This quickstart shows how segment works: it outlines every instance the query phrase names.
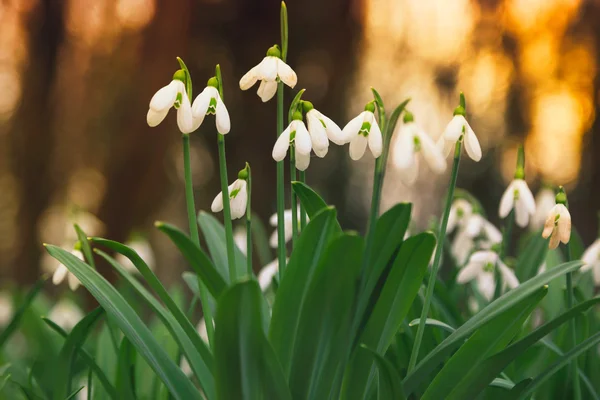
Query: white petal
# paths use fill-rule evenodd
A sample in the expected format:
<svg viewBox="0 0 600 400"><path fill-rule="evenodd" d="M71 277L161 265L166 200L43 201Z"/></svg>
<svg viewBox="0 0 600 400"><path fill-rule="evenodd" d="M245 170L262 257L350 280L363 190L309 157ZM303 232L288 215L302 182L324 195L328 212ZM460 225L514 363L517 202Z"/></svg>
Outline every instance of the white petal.
<svg viewBox="0 0 600 400"><path fill-rule="evenodd" d="M287 153L290 143L290 126L288 126L281 134L276 141L272 153L272 157L276 162L282 161L285 157Z"/></svg>
<svg viewBox="0 0 600 400"><path fill-rule="evenodd" d="M468 264L462 268L457 276L456 281L459 283L465 283L470 281L483 272L483 264L479 262L474 262L469 260Z"/></svg>
<svg viewBox="0 0 600 400"><path fill-rule="evenodd" d="M519 192L519 197L522 201L525 208L528 214L534 214L536 210L536 206L534 198L532 193L527 184L525 180L518 179L516 184L518 188Z"/></svg>
<svg viewBox="0 0 600 400"><path fill-rule="evenodd" d="M485 297L490 302L493 298L495 291L496 282L495 281L494 274L490 272L482 272L477 278L477 285L478 289L484 298Z"/></svg>
<svg viewBox="0 0 600 400"><path fill-rule="evenodd" d="M353 160L360 160L363 156L367 147L368 139L361 134L357 133L354 137L350 142L349 152L350 156Z"/></svg>
<svg viewBox="0 0 600 400"><path fill-rule="evenodd" d="M502 241L502 235L500 231L490 222L486 220L484 220L483 228L484 232L487 237L490 244L494 244L499 243Z"/></svg>
<svg viewBox="0 0 600 400"><path fill-rule="evenodd" d="M277 71L278 67L277 62L279 60L277 57L267 56L261 62L257 67L258 71L259 79L269 81L275 82L277 77Z"/></svg>
<svg viewBox="0 0 600 400"><path fill-rule="evenodd" d="M320 118L325 124L326 129L326 133L329 139L336 144L340 145L345 144L343 140L342 130L336 123L326 116L319 112Z"/></svg>
<svg viewBox="0 0 600 400"><path fill-rule="evenodd" d="M223 196L222 192L219 192L217 196L214 199L211 205L211 210L214 214L223 210Z"/></svg>
<svg viewBox="0 0 600 400"><path fill-rule="evenodd" d="M341 143L337 144L342 144L349 143L358 133L362 125L364 119L363 112L348 122L342 131L341 139Z"/></svg>
<svg viewBox="0 0 600 400"><path fill-rule="evenodd" d="M227 109L225 105L217 93L216 119L216 125L217 131L221 134L227 134L230 130L230 120L229 115Z"/></svg>
<svg viewBox="0 0 600 400"><path fill-rule="evenodd" d="M204 89L196 98L193 102L192 107L192 115L196 118L201 118L203 119L207 112L210 104L210 101L216 91L216 88L209 86Z"/></svg>
<svg viewBox="0 0 600 400"><path fill-rule="evenodd" d="M544 226L546 220L549 212L554 207L555 203L555 195L553 189L541 189L538 193L535 199L536 209L532 222L532 227L535 229L539 229Z"/></svg>
<svg viewBox="0 0 600 400"><path fill-rule="evenodd" d="M515 206L515 221L518 226L522 228L526 227L529 221L529 215L521 198L518 198L520 199L516 201Z"/></svg>
<svg viewBox="0 0 600 400"><path fill-rule="evenodd" d="M556 213L555 209L555 205L549 212L546 219L542 233L542 238L546 238L550 237L554 230L555 218L557 214Z"/></svg>
<svg viewBox="0 0 600 400"><path fill-rule="evenodd" d="M278 226L277 225L278 217L277 213L273 213L269 219L269 224L274 227Z"/></svg>
<svg viewBox="0 0 600 400"><path fill-rule="evenodd" d="M322 158L326 156L328 152L328 147L325 148L321 150L313 149L316 155L320 158Z"/></svg>
<svg viewBox="0 0 600 400"><path fill-rule="evenodd" d="M80 286L80 282L76 276L74 274L70 273L67 276L68 283L69 287L72 291L74 291Z"/></svg>
<svg viewBox="0 0 600 400"><path fill-rule="evenodd" d="M308 167L310 163L310 154L304 154L297 152L296 151L295 158L295 165L297 169L301 171L305 171Z"/></svg>
<svg viewBox="0 0 600 400"><path fill-rule="evenodd" d="M438 173L443 173L446 169L446 163L445 158L442 153L433 141L428 135L424 133L420 133L418 136L420 140L421 146L421 151L426 161L433 172Z"/></svg>
<svg viewBox="0 0 600 400"><path fill-rule="evenodd" d="M487 250L489 251L478 251L472 254L470 258L470 262L478 262L484 264L488 263L495 264L498 260L498 255L496 252Z"/></svg>
<svg viewBox="0 0 600 400"><path fill-rule="evenodd" d="M368 137L368 144L372 154L373 154L374 158L377 158L381 156L383 148L383 140L381 131L376 121L373 117L371 126Z"/></svg>
<svg viewBox="0 0 600 400"><path fill-rule="evenodd" d="M560 217L558 221L558 225L557 232L561 242L562 242L566 245L569 241L571 233L571 217L569 212L565 206L561 204L559 204L560 213Z"/></svg>
<svg viewBox="0 0 600 400"><path fill-rule="evenodd" d="M449 157L448 156L454 148L456 144L457 143L447 140L442 136L438 141L436 145L444 157L445 158Z"/></svg>
<svg viewBox="0 0 600 400"><path fill-rule="evenodd" d="M453 145L459 138L463 132L463 126L467 125L466 119L461 115L455 115L446 127L442 135L445 140L450 142L450 145Z"/></svg>
<svg viewBox="0 0 600 400"><path fill-rule="evenodd" d="M560 242L560 237L556 228L554 231L553 229L551 236L550 235L549 248L552 249L556 249L558 246Z"/></svg>
<svg viewBox="0 0 600 400"><path fill-rule="evenodd" d="M329 142L325 128L319 117L318 111L312 109L306 114L306 118L308 127L308 131L310 135L312 144L312 148L313 150L321 152L327 148L328 150Z"/></svg>
<svg viewBox="0 0 600 400"><path fill-rule="evenodd" d="M275 260L266 265L264 268L262 268L257 277L261 290L264 291L269 287L272 281L278 270L278 261L276 258Z"/></svg>
<svg viewBox="0 0 600 400"><path fill-rule="evenodd" d="M156 111L150 108L148 111L147 116L147 123L150 127L154 127L160 124L164 119L167 115L169 111L169 108L165 108L164 110L160 111Z"/></svg>
<svg viewBox="0 0 600 400"><path fill-rule="evenodd" d="M485 220L481 215L477 214L473 214L466 222L465 229L466 233L472 238L478 236L483 228Z"/></svg>
<svg viewBox="0 0 600 400"><path fill-rule="evenodd" d="M258 72L258 68L259 64L248 71L240 80L239 85L241 90L246 90L253 86L258 80L259 79Z"/></svg>
<svg viewBox="0 0 600 400"><path fill-rule="evenodd" d="M265 81L263 80L259 86L257 93L263 102L266 102L273 98L273 97L277 91L277 82L275 81Z"/></svg>
<svg viewBox="0 0 600 400"><path fill-rule="evenodd" d="M194 126L191 107L189 100L185 92L182 97L182 101L181 105L177 111L177 120L178 126L181 132L185 134L193 132L193 128Z"/></svg>
<svg viewBox="0 0 600 400"><path fill-rule="evenodd" d="M399 169L407 169L413 165L416 159L415 155L414 132L413 130L414 126L412 122L401 126L398 133L396 141L394 145L393 157L394 163Z"/></svg>
<svg viewBox="0 0 600 400"><path fill-rule="evenodd" d="M467 132L464 140L465 146L466 151L470 158L477 162L481 160L482 154L480 145L478 140L473 130L467 125Z"/></svg>
<svg viewBox="0 0 600 400"><path fill-rule="evenodd" d="M230 192L235 189L239 189L239 191L235 197L230 199L231 219L238 219L245 215L247 203L247 185L245 180L241 180L237 179L234 183Z"/></svg>
<svg viewBox="0 0 600 400"><path fill-rule="evenodd" d="M455 237L454 241L452 245L452 253L455 258L458 265L463 265L467 260L467 258L473 247L474 243L472 239L469 235L465 228L459 230Z"/></svg>
<svg viewBox="0 0 600 400"><path fill-rule="evenodd" d="M498 263L498 267L501 274L503 283L509 287L511 288L515 288L519 286L519 282L517 278L512 269L508 268L503 262L499 261Z"/></svg>
<svg viewBox="0 0 600 400"><path fill-rule="evenodd" d="M296 73L292 69L292 68L280 59L277 59L277 73L281 81L291 88L294 88L297 82L297 77Z"/></svg>
<svg viewBox="0 0 600 400"><path fill-rule="evenodd" d="M600 263L597 263L594 268L593 270L593 274L594 282L596 286L600 286Z"/></svg>
<svg viewBox="0 0 600 400"><path fill-rule="evenodd" d="M271 235L269 241L270 247L273 248L277 248L278 246L278 232L276 229Z"/></svg>
<svg viewBox="0 0 600 400"><path fill-rule="evenodd" d="M59 285L65 278L68 272L68 270L65 265L60 264L57 268L53 274L52 281L53 285Z"/></svg>
<svg viewBox="0 0 600 400"><path fill-rule="evenodd" d="M295 145L296 153L306 154L310 154L312 148L312 144L310 135L304 124L301 120L294 120L290 125L290 129L296 132L294 141Z"/></svg>
<svg viewBox="0 0 600 400"><path fill-rule="evenodd" d="M167 85L157 91L152 98L148 107L156 111L163 111L172 107L176 101L177 95L183 86L183 82L177 80L173 80Z"/></svg>
<svg viewBox="0 0 600 400"><path fill-rule="evenodd" d="M501 198L499 208L499 214L500 218L506 218L510 212L510 210L514 208L514 199L515 195L514 194L515 186L513 180L509 185Z"/></svg>
<svg viewBox="0 0 600 400"><path fill-rule="evenodd" d="M585 264L580 270L583 271L589 270L592 266L600 261L600 239L595 239L597 240L585 250L580 260Z"/></svg>
<svg viewBox="0 0 600 400"><path fill-rule="evenodd" d="M406 185L409 186L413 185L416 181L418 176L418 172L419 164L418 160L413 154L413 162L406 168L402 169L398 169L398 173L401 181Z"/></svg>

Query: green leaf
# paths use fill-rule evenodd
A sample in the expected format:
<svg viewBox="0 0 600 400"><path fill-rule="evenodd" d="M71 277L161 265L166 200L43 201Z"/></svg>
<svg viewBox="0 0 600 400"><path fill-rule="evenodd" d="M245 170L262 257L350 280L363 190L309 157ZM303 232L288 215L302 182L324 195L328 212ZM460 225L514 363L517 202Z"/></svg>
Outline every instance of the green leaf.
<svg viewBox="0 0 600 400"><path fill-rule="evenodd" d="M456 329L445 323L441 321L434 319L430 318L426 318L425 325L434 326L441 328L446 331L452 333L456 330ZM420 317L409 322L409 327L418 326L420 323Z"/></svg>
<svg viewBox="0 0 600 400"><path fill-rule="evenodd" d="M371 86L371 90L377 106L378 115L379 119L379 124L383 127L385 127L385 108L384 103L380 95L376 89L372 87Z"/></svg>
<svg viewBox="0 0 600 400"><path fill-rule="evenodd" d="M156 226L162 232L168 235L171 240L179 249L182 254L190 264L196 273L202 280L213 297L218 298L227 286L227 282L217 270L208 257L204 253L201 248L192 242L187 235L177 228L172 225L165 223L157 223ZM222 250L226 258L226 252L224 246ZM226 262L224 267L227 268Z"/></svg>
<svg viewBox="0 0 600 400"><path fill-rule="evenodd" d="M200 210L197 220L206 241L207 247L215 267L226 283L231 283L228 269L227 252L225 230L222 224L211 214ZM236 276L247 276L246 256L234 245Z"/></svg>
<svg viewBox="0 0 600 400"><path fill-rule="evenodd" d="M566 311L557 317L541 326L523 338L503 350L484 360L476 370L466 373L458 385L457 384L448 398L460 399L476 397L478 393L482 390L501 372L514 360L521 355L530 347L566 322L600 302L600 296L580 304Z"/></svg>
<svg viewBox="0 0 600 400"><path fill-rule="evenodd" d="M174 314L178 313L181 320L182 315L181 311L177 312L173 313L169 311L136 279L127 272L116 260L100 250L96 250L99 255L104 258L135 291L143 298L160 319L171 334L183 352L208 399L215 399L215 391L213 373L213 359L210 351L195 329L187 319L180 324ZM196 276L192 274L196 289L198 288L198 281Z"/></svg>
<svg viewBox="0 0 600 400"><path fill-rule="evenodd" d="M600 332L593 335L567 352L554 363L547 368L535 378L533 380L520 395L518 399L524 399L528 396L534 393L536 389L554 374L568 364L573 359L600 343Z"/></svg>
<svg viewBox="0 0 600 400"><path fill-rule="evenodd" d="M515 273L521 282L528 280L537 274L540 266L544 263L548 249L548 239L544 239L541 235L541 231L537 233L532 234L521 252L520 252L516 262Z"/></svg>
<svg viewBox="0 0 600 400"><path fill-rule="evenodd" d="M328 208L328 206L324 200L311 188L303 182L295 181L292 183L292 187L304 207L307 214L309 218L313 218L320 212L324 209ZM336 219L337 230L341 232L341 228Z"/></svg>
<svg viewBox="0 0 600 400"><path fill-rule="evenodd" d="M388 349L412 305L420 287L436 243L435 236L430 233L422 233L405 241L402 245L387 276L382 277L383 287L376 304L369 314L369 318L359 342L383 356ZM344 379L344 392L348 398L365 398L369 391L370 385L375 377L375 370L369 354L365 352L356 352L346 372Z"/></svg>
<svg viewBox="0 0 600 400"><path fill-rule="evenodd" d="M351 321L353 302L365 244L361 237L353 234L344 234L331 241L318 265L311 280L303 282L308 288L297 327L297 336L295 341L289 378L293 399L325 399L329 397L338 367L346 349L351 343L348 333Z"/></svg>
<svg viewBox="0 0 600 400"><path fill-rule="evenodd" d="M60 352L57 362L56 368L55 389L54 393L56 398L66 398L71 392L71 381L74 374L73 365L79 349L83 344L94 325L103 313L103 309L99 307L85 316L82 320L77 323L67 338Z"/></svg>
<svg viewBox="0 0 600 400"><path fill-rule="evenodd" d="M401 400L405 399L401 383L400 375L391 362L386 359L375 351L361 344L359 351L362 352L368 351L371 356L377 365L378 371L378 400Z"/></svg>
<svg viewBox="0 0 600 400"><path fill-rule="evenodd" d="M515 384L511 391L509 393L510 398L513 399L517 396L523 392L530 383L532 380L531 378L527 378Z"/></svg>
<svg viewBox="0 0 600 400"><path fill-rule="evenodd" d="M87 262L92 268L96 268L91 247L89 243L88 238L85 232L81 229L79 225L74 224L74 228L77 234L79 242L81 243L81 250Z"/></svg>
<svg viewBox="0 0 600 400"><path fill-rule="evenodd" d="M305 301L309 286L316 268L337 230L336 211L332 208L327 208L313 218L308 224L296 243L287 266L285 275L277 291L273 306L269 335L270 341L282 365L284 372L288 376L291 365L292 353L296 339L302 307Z"/></svg>
<svg viewBox="0 0 600 400"><path fill-rule="evenodd" d="M512 339L518 334L527 318L547 292L547 287L539 289L524 299L490 321L477 330L459 349L444 366L429 385L422 398L424 400L444 398L455 399L474 398L475 396L454 395L453 390L463 377L472 372L476 374L483 372L481 362L487 357L505 348ZM484 384L481 391L493 378Z"/></svg>
<svg viewBox="0 0 600 400"><path fill-rule="evenodd" d="M499 378L495 378L489 385L489 386L494 387L496 387L504 389L509 390L513 389L515 385L510 381L505 379Z"/></svg>
<svg viewBox="0 0 600 400"><path fill-rule="evenodd" d="M278 361L264 334L261 323L262 318L261 305L262 294L260 288L254 279L237 283L228 289L218 301L215 319L215 340L214 344L216 375L217 398L222 400L237 399L292 399L281 366Z"/></svg>
<svg viewBox="0 0 600 400"><path fill-rule="evenodd" d="M396 107L392 113L386 125L385 129L386 131L384 135L385 141L384 148L389 148L389 144L391 141L392 135L395 129L397 123L400 116L411 99L409 97Z"/></svg>
<svg viewBox="0 0 600 400"><path fill-rule="evenodd" d="M67 398L66 396L66 400L70 400L75 398L80 391L82 391L82 388L83 390L85 386L82 386L78 389L77 389L71 393Z"/></svg>
<svg viewBox="0 0 600 400"><path fill-rule="evenodd" d="M272 251L269 245L269 240L267 232L265 226L259 216L252 212L252 223L251 227L252 231L253 242L254 248L258 251L256 251L261 267L266 265L271 262L273 258Z"/></svg>
<svg viewBox="0 0 600 400"><path fill-rule="evenodd" d="M115 322L153 369L169 389L172 395L177 399L183 400L194 399L200 399L201 395L198 391L158 344L144 323L131 307L112 285L96 271L65 250L52 245L46 245L47 252L68 268L90 292L109 315L113 317Z"/></svg>
<svg viewBox="0 0 600 400"><path fill-rule="evenodd" d="M288 113L288 124L292 124L291 123L293 119L293 115L296 111L298 104L300 101L302 96L306 89L301 89L296 95L290 104L289 112Z"/></svg>
<svg viewBox="0 0 600 400"><path fill-rule="evenodd" d="M406 395L411 393L422 380L426 378L431 371L449 354L477 329L495 317L519 302L555 278L561 276L566 273L574 271L581 267L582 263L579 260L562 264L546 271L523 283L516 288L509 291L483 309L457 329L426 356L408 376L403 381Z"/></svg>
<svg viewBox="0 0 600 400"><path fill-rule="evenodd" d="M27 293L21 304L12 317L10 321L6 327L0 335L0 348L3 348L6 342L10 337L14 333L18 327L24 314L39 293L43 286L46 281L45 276L39 279Z"/></svg>
<svg viewBox="0 0 600 400"><path fill-rule="evenodd" d="M125 337L124 337L119 348L118 363L116 382L117 390L119 394L119 399L128 400L132 400L136 398L134 390L135 390L134 384L135 368L135 358L136 352L130 341Z"/></svg>

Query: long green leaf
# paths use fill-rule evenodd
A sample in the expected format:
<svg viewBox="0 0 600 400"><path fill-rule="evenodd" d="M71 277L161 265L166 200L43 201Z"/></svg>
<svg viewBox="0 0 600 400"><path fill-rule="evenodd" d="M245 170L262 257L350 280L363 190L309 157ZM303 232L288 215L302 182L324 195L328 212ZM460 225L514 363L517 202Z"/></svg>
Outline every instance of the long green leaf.
<svg viewBox="0 0 600 400"><path fill-rule="evenodd" d="M482 371L481 362L487 357L503 349L518 333L522 329L522 325L540 301L547 294L547 288L543 287L516 304L481 327L466 341L444 366L429 385L421 399L430 400L446 397L456 399L472 398L476 396L466 397L462 396L456 397L448 396L448 394L467 373L471 372L478 373ZM484 387L489 383L489 380Z"/></svg>
<svg viewBox="0 0 600 400"><path fill-rule="evenodd" d="M457 329L425 357L409 375L403 380L405 393L410 394L422 380L426 378L433 369L449 354L457 347L461 344L464 339L484 324L514 305L548 283L550 281L566 273L574 271L581 267L582 263L579 261L574 261L559 265L523 283L518 287L506 293L483 309Z"/></svg>
<svg viewBox="0 0 600 400"><path fill-rule="evenodd" d="M78 237L78 239L81 245L81 250L87 262L91 267L95 269L95 264L93 255L89 241L87 236L85 232L81 229L79 225L74 224L74 228Z"/></svg>
<svg viewBox="0 0 600 400"><path fill-rule="evenodd" d="M27 293L21 304L17 310L12 317L9 323L0 335L0 348L2 348L11 335L15 332L19 325L24 314L40 291L45 283L47 278L43 277L39 279Z"/></svg>
<svg viewBox="0 0 600 400"><path fill-rule="evenodd" d="M336 211L332 208L327 208L313 218L308 224L296 243L287 266L285 275L278 288L274 302L269 333L269 338L287 376L290 370L293 350L297 335L301 311L309 285L318 264L332 239L337 231Z"/></svg>
<svg viewBox="0 0 600 400"><path fill-rule="evenodd" d="M375 351L361 344L359 351L363 352L365 351L369 352L376 364L378 369L378 400L403 400L405 397L402 388L400 376L399 374L390 361L389 361Z"/></svg>
<svg viewBox="0 0 600 400"><path fill-rule="evenodd" d="M46 245L47 252L68 268L90 292L109 315L113 316L115 322L136 348L169 389L172 395L177 399L183 400L194 399L200 399L201 395L182 372L167 355L157 342L141 319L126 301L110 283L93 269L68 252L58 247L51 245Z"/></svg>
<svg viewBox="0 0 600 400"><path fill-rule="evenodd" d="M465 373L459 384L453 389L448 398L456 399L473 398L482 390L502 371L514 360L525 352L530 347L556 329L561 325L593 306L600 303L600 298L593 298L566 311L557 317L538 328L523 338L501 351L482 362L479 368L468 373Z"/></svg>
<svg viewBox="0 0 600 400"><path fill-rule="evenodd" d="M301 284L309 286L297 328L297 337L295 342L289 378L291 391L294 399L325 399L329 397L338 367L346 349L351 344L348 332L350 327L352 306L362 259L364 244L362 237L352 234L344 234L332 241L318 265L311 280Z"/></svg>
<svg viewBox="0 0 600 400"><path fill-rule="evenodd" d="M187 235L177 228L167 223L155 223L156 227L162 232L168 235L173 242L179 249L182 254L187 260L196 273L202 280L213 297L218 298L227 286L227 282L217 270L208 257L204 253L201 248L192 242Z"/></svg>
<svg viewBox="0 0 600 400"><path fill-rule="evenodd" d="M544 263L548 249L548 239L544 239L539 232L531 235L524 248L519 254L516 263L515 273L520 281L525 281L536 275L540 266Z"/></svg>
<svg viewBox="0 0 600 400"><path fill-rule="evenodd" d="M449 325L441 321L434 319L430 318L426 318L425 325L434 326L441 328L446 331L452 333L456 330L456 329ZM409 322L409 326L411 327L418 326L420 323L420 317Z"/></svg>
<svg viewBox="0 0 600 400"><path fill-rule="evenodd" d="M409 239L403 243L386 278L378 300L369 316L368 321L359 342L376 351L380 355L384 356L412 305L422 282L436 242L434 235L430 233L422 233ZM361 399L365 397L375 376L375 370L371 360L372 356L366 352L356 352L346 372L344 379L344 389L345 397Z"/></svg>
<svg viewBox="0 0 600 400"><path fill-rule="evenodd" d="M327 203L311 188L303 182L295 181L291 183L294 191L298 197L304 208L309 218L313 218L320 212L328 207ZM337 231L341 232L341 228L336 218L336 227Z"/></svg>
<svg viewBox="0 0 600 400"><path fill-rule="evenodd" d="M126 400L133 400L136 398L134 385L135 367L135 349L127 338L128 337L124 337L119 348L117 375L116 378L116 385L119 395L119 399Z"/></svg>
<svg viewBox="0 0 600 400"><path fill-rule="evenodd" d="M292 399L281 366L278 361L264 334L261 323L262 318L261 303L262 294L260 288L255 280L250 280L237 283L228 289L218 301L215 319L215 340L214 344L216 372L217 398L222 400L237 399L278 399L285 400Z"/></svg>
<svg viewBox="0 0 600 400"><path fill-rule="evenodd" d="M168 311L142 284L124 269L116 260L100 250L95 251L106 260L119 274L146 302L152 309L160 319L176 341L189 363L192 370L198 379L201 387L208 399L215 399L215 392L213 372L213 359L209 349L189 321L184 321L180 324L174 314ZM197 279L194 274L194 280L197 288Z"/></svg>

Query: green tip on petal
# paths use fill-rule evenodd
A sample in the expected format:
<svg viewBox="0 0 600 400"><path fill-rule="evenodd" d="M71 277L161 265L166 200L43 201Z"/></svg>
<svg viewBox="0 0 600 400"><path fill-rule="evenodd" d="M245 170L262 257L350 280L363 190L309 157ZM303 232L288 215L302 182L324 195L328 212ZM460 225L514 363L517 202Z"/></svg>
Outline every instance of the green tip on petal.
<svg viewBox="0 0 600 400"><path fill-rule="evenodd" d="M83 250L82 249L82 245L81 240L80 242L79 240L75 242L73 249L79 251Z"/></svg>
<svg viewBox="0 0 600 400"><path fill-rule="evenodd" d="M403 117L403 122L406 123L413 122L414 120L414 116L412 113L405 109Z"/></svg>
<svg viewBox="0 0 600 400"><path fill-rule="evenodd" d="M246 167L238 172L238 179L245 180L247 180L249 175L248 169L248 165L246 162Z"/></svg>
<svg viewBox="0 0 600 400"><path fill-rule="evenodd" d="M313 104L309 101L302 101L302 108L304 113L306 113L313 109L315 109L314 108Z"/></svg>
<svg viewBox="0 0 600 400"><path fill-rule="evenodd" d="M173 80L178 80L185 83L186 75L184 70L182 69L180 69L176 71L173 76Z"/></svg>
<svg viewBox="0 0 600 400"><path fill-rule="evenodd" d="M280 49L278 45L273 45L275 46L270 47L267 52L267 56L281 58L281 53Z"/></svg>
<svg viewBox="0 0 600 400"><path fill-rule="evenodd" d="M375 110L375 105L374 101L372 101L366 104L364 109L365 111L374 112Z"/></svg>
<svg viewBox="0 0 600 400"><path fill-rule="evenodd" d="M217 76L212 76L207 82L207 86L212 87L218 88L219 87L219 83L217 78L215 77Z"/></svg>
<svg viewBox="0 0 600 400"><path fill-rule="evenodd" d="M556 203L559 204L567 205L567 196L565 191L564 190L563 186L559 186L559 190L555 198Z"/></svg>
<svg viewBox="0 0 600 400"><path fill-rule="evenodd" d="M298 111L295 111L292 117L292 120L301 120L303 119L302 112Z"/></svg>
<svg viewBox="0 0 600 400"><path fill-rule="evenodd" d="M457 106L459 107L456 107L453 113L454 116L460 115L464 117L466 117L466 112L465 108L461 105Z"/></svg>

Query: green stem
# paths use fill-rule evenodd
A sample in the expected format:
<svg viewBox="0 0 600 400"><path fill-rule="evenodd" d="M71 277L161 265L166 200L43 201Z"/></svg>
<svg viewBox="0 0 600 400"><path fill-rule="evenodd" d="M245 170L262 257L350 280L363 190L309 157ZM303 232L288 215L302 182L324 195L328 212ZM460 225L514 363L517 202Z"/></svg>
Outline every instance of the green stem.
<svg viewBox="0 0 600 400"><path fill-rule="evenodd" d="M251 206L251 171L250 166L246 163L246 167L248 171L247 184L247 196L246 219L247 250L246 254L247 262L247 269L248 277L252 277L253 273L252 260L252 237Z"/></svg>
<svg viewBox="0 0 600 400"><path fill-rule="evenodd" d="M456 144L454 154L453 166L450 178L450 183L447 194L443 214L437 239L437 243L434 260L429 278L425 299L416 336L412 350L408 368L408 373L412 372L416 364L421 343L423 337L426 319L428 314L433 294L436 279L440 265L441 258L450 210L453 199L459 167L461 152L462 140L458 140Z"/></svg>
<svg viewBox="0 0 600 400"><path fill-rule="evenodd" d="M235 259L232 223L231 216L229 191L228 190L227 170L225 148L225 140L223 135L217 133L218 141L219 161L220 173L221 189L223 196L223 205L224 223L226 239L227 256L230 281L232 283L236 281L237 277L235 263Z"/></svg>
<svg viewBox="0 0 600 400"><path fill-rule="evenodd" d="M510 241L514 224L514 207L510 212L506 219L506 223L505 227L503 231L502 243L500 249L499 256L499 260L505 261L508 254L508 250L510 245ZM494 300L500 297L502 289L502 276L497 265L494 272L496 280L496 284L494 296Z"/></svg>
<svg viewBox="0 0 600 400"><path fill-rule="evenodd" d="M188 219L191 239L198 247L200 244L197 222L196 221L196 211L193 191L190 160L190 151L189 134L183 134L182 137L183 142L184 164L184 169L185 189L187 209ZM213 319L209 304L208 292L203 282L199 278L199 294L203 312L207 328L207 334L209 339L209 343L212 344L214 337L214 330L212 320Z"/></svg>
<svg viewBox="0 0 600 400"><path fill-rule="evenodd" d="M303 205L301 201L299 205L300 207L300 222L301 232L306 227L307 223L307 216ZM299 181L305 184L306 182L306 172L304 171L299 171Z"/></svg>
<svg viewBox="0 0 600 400"><path fill-rule="evenodd" d="M575 357L570 364L570 375L573 383L574 399L579 400L581 399L581 393L580 380L577 371L577 360ZM566 274L567 308L571 309L574 303L573 294L572 273L570 272ZM575 319L570 320L571 339L570 348L574 348L577 342L576 327L576 323ZM570 242L565 245L566 255L566 261L568 262L572 261Z"/></svg>
<svg viewBox="0 0 600 400"><path fill-rule="evenodd" d="M284 210L285 206L284 183L284 166L283 161L277 162L277 231L278 243L277 250L279 270L279 281L281 281L283 277L286 265L286 255L284 229ZM284 116L283 105L283 83L279 82L277 90L277 137L283 132L283 120Z"/></svg>
<svg viewBox="0 0 600 400"><path fill-rule="evenodd" d="M292 220L292 249L295 244L298 236L298 225L297 202L297 198L294 192L292 185L290 185L291 200ZM296 172L297 172L295 164L295 147L291 145L290 150L290 181L292 182L296 181Z"/></svg>

